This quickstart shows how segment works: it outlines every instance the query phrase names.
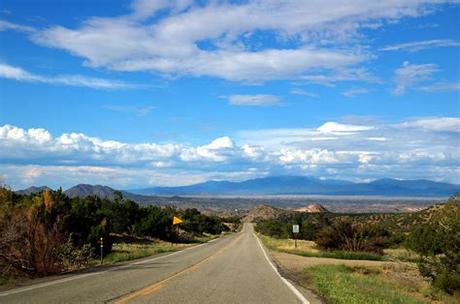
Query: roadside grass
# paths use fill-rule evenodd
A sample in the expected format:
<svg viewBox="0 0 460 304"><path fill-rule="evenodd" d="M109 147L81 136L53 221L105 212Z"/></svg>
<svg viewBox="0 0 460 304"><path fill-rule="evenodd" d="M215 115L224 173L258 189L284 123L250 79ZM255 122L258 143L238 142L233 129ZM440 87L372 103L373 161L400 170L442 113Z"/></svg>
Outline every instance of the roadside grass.
<svg viewBox="0 0 460 304"><path fill-rule="evenodd" d="M334 304L376 303L389 304L410 304L429 303L429 300L419 299L412 295L409 290L405 287L395 283L385 281L379 277L380 271L375 269L354 268L343 265L320 265L306 268L305 272L309 280L320 295L326 299L327 303Z"/></svg>
<svg viewBox="0 0 460 304"><path fill-rule="evenodd" d="M405 262L413 262L415 263L419 261L419 255L416 253L410 250L403 248L391 248L387 249L384 249L384 254L386 259L389 260L393 260Z"/></svg>
<svg viewBox="0 0 460 304"><path fill-rule="evenodd" d="M13 284L17 281L16 280L13 276L1 273L0 274L0 286L5 285L15 285Z"/></svg>
<svg viewBox="0 0 460 304"><path fill-rule="evenodd" d="M206 233L201 236L195 236L190 242L191 244L196 243L205 243L211 241L211 240L219 238L221 235L225 235L227 233L223 233L220 235L206 234Z"/></svg>
<svg viewBox="0 0 460 304"><path fill-rule="evenodd" d="M380 255L366 252L337 251L321 251L316 248L315 242L311 241L301 240L297 240L297 248L295 248L295 241L291 239L278 239L267 236L258 233L259 238L262 240L266 247L271 250L293 254L308 257L333 258L339 259L362 260L372 260L377 261L384 260L384 257Z"/></svg>
<svg viewBox="0 0 460 304"><path fill-rule="evenodd" d="M460 303L460 295L456 295L452 296L432 288L427 281L420 276L413 264L402 264L386 265L375 267L353 267L342 265L319 265L305 268L304 272L310 284L316 291L319 294L326 299L327 303L334 304L375 303L389 304L398 303L410 304L427 303L444 303L449 304Z"/></svg>
<svg viewBox="0 0 460 304"><path fill-rule="evenodd" d="M103 264L113 264L119 262L132 260L150 256L156 254L168 252L172 252L180 250L186 247L194 246L191 244L172 244L168 242L158 240L150 243L114 243L112 249L111 253L104 257ZM97 259L93 259L95 260L90 261L89 266L97 266L101 261Z"/></svg>

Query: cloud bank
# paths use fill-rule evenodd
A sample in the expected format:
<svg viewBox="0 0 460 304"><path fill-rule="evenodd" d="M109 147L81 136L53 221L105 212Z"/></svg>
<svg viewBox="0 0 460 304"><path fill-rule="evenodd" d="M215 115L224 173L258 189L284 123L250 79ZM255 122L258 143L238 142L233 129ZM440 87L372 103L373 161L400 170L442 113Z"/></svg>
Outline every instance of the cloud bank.
<svg viewBox="0 0 460 304"><path fill-rule="evenodd" d="M55 136L43 128L25 129L10 125L0 126L0 166L3 179L14 186L24 186L32 184L42 184L58 180L65 185L77 182L104 183L119 187L128 187L144 185L170 185L187 184L212 179L225 179L238 180L272 174L299 174L359 180L383 177L412 178L424 178L457 182L460 176L460 119L452 117L425 117L392 124L347 124L331 121L314 128L245 130L231 136L223 136L205 144L194 146L183 143L126 143L113 140L106 140L80 133L65 133Z"/></svg>

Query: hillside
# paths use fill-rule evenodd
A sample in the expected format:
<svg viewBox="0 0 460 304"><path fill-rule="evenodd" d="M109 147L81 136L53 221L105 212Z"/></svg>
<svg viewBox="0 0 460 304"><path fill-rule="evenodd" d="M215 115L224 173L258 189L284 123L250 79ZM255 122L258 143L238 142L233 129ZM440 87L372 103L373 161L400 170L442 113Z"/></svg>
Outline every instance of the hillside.
<svg viewBox="0 0 460 304"><path fill-rule="evenodd" d="M88 196L93 195L103 198L107 198L112 199L114 194L115 190L107 186L95 185L84 184L80 184L75 186L64 191L64 193L68 196L72 198L75 197L84 197Z"/></svg>
<svg viewBox="0 0 460 304"><path fill-rule="evenodd" d="M286 195L290 194L305 195L371 195L394 196L450 196L457 192L460 192L460 185L437 182L426 180L413 180L381 179L366 183L355 183L348 181L320 179L312 177L300 176L275 176L271 177L253 179L241 182L217 181L210 181L189 186L175 187L159 187L131 190L130 192L146 195L215 195L219 194L246 195Z"/></svg>
<svg viewBox="0 0 460 304"><path fill-rule="evenodd" d="M316 203L313 204L310 204L307 206L295 209L295 211L311 213L325 213L330 211L320 204Z"/></svg>
<svg viewBox="0 0 460 304"><path fill-rule="evenodd" d="M244 217L243 221L246 222L253 222L258 219L262 219L266 220L275 219L279 218L282 215L288 213L292 213L292 211L289 211L264 204L261 204L251 209L248 214Z"/></svg>
<svg viewBox="0 0 460 304"><path fill-rule="evenodd" d="M107 186L95 185L83 184L79 184L64 191L65 194L71 198L76 197L97 196L103 198L113 199L115 191L119 191ZM144 204L149 204L162 199L151 196L147 196L136 194L131 193L126 191L120 191L124 198L130 199L139 203Z"/></svg>
<svg viewBox="0 0 460 304"><path fill-rule="evenodd" d="M25 189L16 191L14 191L18 194L23 195L28 195L44 191L46 189L51 190L49 187L45 186L35 187L37 186L32 186Z"/></svg>

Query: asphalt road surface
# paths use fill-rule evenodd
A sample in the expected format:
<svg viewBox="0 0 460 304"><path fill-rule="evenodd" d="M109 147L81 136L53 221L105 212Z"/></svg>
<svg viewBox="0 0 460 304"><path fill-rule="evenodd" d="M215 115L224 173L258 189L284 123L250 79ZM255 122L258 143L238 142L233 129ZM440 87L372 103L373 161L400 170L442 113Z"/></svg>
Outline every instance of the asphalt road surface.
<svg viewBox="0 0 460 304"><path fill-rule="evenodd" d="M162 255L123 265L82 274L62 276L50 281L41 282L0 293L0 303L100 303L104 302L123 303L243 303L308 303L301 293L290 283L279 275L261 244L253 232L253 224L245 224L242 232L208 243L170 254Z"/></svg>

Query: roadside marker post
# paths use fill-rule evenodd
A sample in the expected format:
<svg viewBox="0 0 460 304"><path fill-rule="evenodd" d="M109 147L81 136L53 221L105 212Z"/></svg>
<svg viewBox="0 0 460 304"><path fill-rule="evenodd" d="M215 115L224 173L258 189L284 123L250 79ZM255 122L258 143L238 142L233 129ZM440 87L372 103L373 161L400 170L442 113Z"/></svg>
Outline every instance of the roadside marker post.
<svg viewBox="0 0 460 304"><path fill-rule="evenodd" d="M179 232L179 227L178 225L184 222L183 221L183 220L178 217L174 216L173 215L173 220L172 225L175 226L176 226L176 234L178 238Z"/></svg>
<svg viewBox="0 0 460 304"><path fill-rule="evenodd" d="M100 263L102 266L103 262L103 237L101 237L100 240Z"/></svg>
<svg viewBox="0 0 460 304"><path fill-rule="evenodd" d="M294 225L293 224L292 229L294 236L295 244L295 248L297 248L297 235L299 232L299 225Z"/></svg>

